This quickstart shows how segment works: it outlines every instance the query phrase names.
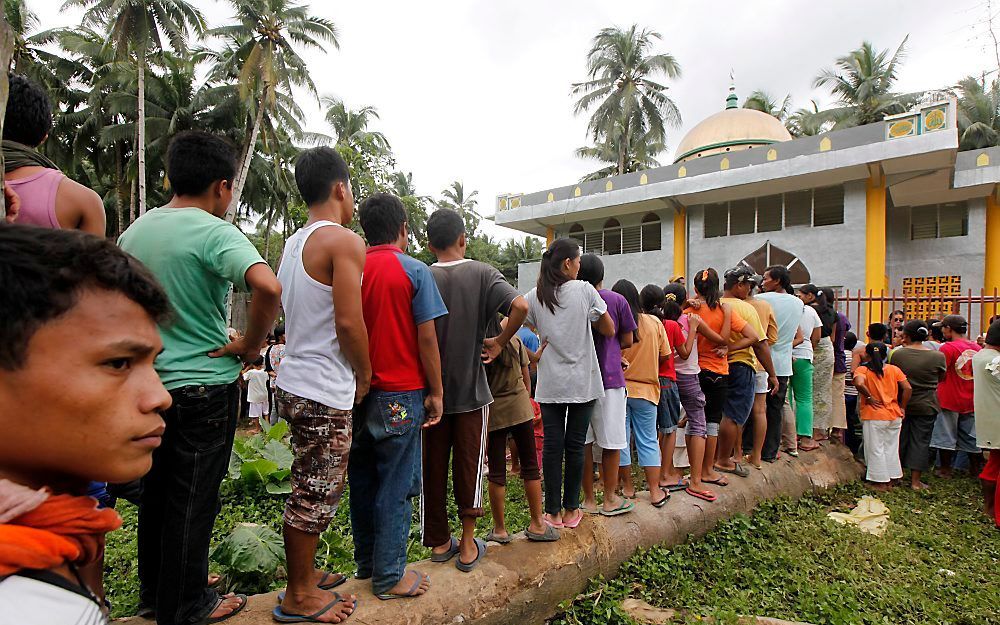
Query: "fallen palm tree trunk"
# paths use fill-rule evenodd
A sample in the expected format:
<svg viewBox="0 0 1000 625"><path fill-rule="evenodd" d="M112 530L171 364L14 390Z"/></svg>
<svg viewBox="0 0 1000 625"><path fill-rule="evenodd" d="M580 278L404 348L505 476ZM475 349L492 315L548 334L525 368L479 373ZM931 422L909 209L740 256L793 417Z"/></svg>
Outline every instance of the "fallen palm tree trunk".
<svg viewBox="0 0 1000 625"><path fill-rule="evenodd" d="M587 517L576 530L563 530L561 540L555 543L530 543L522 536L507 546L490 545L487 557L473 573L461 573L451 564L416 563L412 565L431 576L433 587L421 598L383 602L371 596L369 583L353 580L338 589L342 594L355 593L361 602L349 622L368 625L440 625L469 622L491 625L536 625L558 611L558 604L581 593L590 578L600 575L613 576L620 565L637 550L660 544L675 545L704 535L722 519L751 511L759 502L784 496L793 498L860 478L861 469L845 446L826 444L819 450L803 454L796 459L786 456L743 479L733 477L729 486L715 489L719 500L710 504L678 492L662 510L648 505L648 493L639 493L640 502L633 513L613 518ZM244 612L227 622L233 625L262 625L271 622L271 612L276 603L276 592L252 597ZM132 618L133 625L144 622Z"/></svg>

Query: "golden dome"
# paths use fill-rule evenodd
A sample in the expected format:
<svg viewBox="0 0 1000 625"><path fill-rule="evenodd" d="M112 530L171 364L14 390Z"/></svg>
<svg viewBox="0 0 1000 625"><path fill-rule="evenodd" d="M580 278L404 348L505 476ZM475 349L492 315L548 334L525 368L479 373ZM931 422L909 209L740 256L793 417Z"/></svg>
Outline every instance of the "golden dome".
<svg viewBox="0 0 1000 625"><path fill-rule="evenodd" d="M741 108L728 108L705 119L689 131L681 141L676 151L675 163L689 160L714 154L739 151L792 139L791 135L782 123L774 117L757 110Z"/></svg>

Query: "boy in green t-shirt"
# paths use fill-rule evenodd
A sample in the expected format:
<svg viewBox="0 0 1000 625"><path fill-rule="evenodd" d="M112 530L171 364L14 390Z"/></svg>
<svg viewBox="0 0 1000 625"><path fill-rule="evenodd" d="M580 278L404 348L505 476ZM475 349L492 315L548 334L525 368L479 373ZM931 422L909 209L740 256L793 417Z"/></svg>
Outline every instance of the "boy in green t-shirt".
<svg viewBox="0 0 1000 625"><path fill-rule="evenodd" d="M232 182L237 169L235 148L223 138L202 132L183 132L174 137L167 152L167 176L175 195L167 205L151 210L135 221L119 238L120 246L146 264L163 286L174 310L173 324L159 329L165 347L154 366L173 399L173 407L164 413L166 428L162 446L154 453L152 468L143 480L143 492L139 512L138 543L141 615L154 615L160 625L226 618L243 609L245 596L221 595L207 587L209 544L218 507L219 488L227 469L239 411L239 389L236 381L243 362L256 359L277 314L281 285L247 238L235 226L222 219L232 199ZM248 312L248 326L243 337L230 342L226 332L226 297L233 284L254 294Z"/></svg>

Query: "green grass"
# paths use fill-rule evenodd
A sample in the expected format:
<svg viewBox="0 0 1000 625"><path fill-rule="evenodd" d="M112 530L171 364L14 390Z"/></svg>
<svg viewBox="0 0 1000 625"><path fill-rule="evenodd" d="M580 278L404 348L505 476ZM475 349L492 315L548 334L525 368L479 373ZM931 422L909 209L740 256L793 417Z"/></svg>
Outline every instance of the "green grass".
<svg viewBox="0 0 1000 625"><path fill-rule="evenodd" d="M137 549L136 545L137 509L123 500L117 507L124 521L123 528L108 535L105 562L105 581L108 597L112 604L114 618L134 615L138 605ZM253 523L268 526L280 534L285 497L269 495L261 489L248 489L240 482L227 479L222 486L222 509L216 521L213 536L213 547L226 536L240 523ZM349 492L345 491L343 498L331 527L321 537L316 566L352 575L355 570L353 558L353 543L350 531ZM521 480L509 476L506 509L506 519L508 530L513 533L523 530L528 524L530 518ZM415 561L428 558L431 551L420 544L419 517L415 506L408 549L408 561ZM483 536L493 528L488 504L486 514L477 522L477 534ZM453 532L461 531L453 498L449 496L449 516ZM244 591L263 591L285 587L284 579L280 574L266 587L251 589L238 589ZM484 501L488 501L484 485Z"/></svg>
<svg viewBox="0 0 1000 625"><path fill-rule="evenodd" d="M753 516L739 515L723 523L703 539L673 548L654 548L637 554L624 564L616 580L592 579L587 591L565 606L565 612L549 621L554 625L614 625L634 622L620 608L621 601L632 596L658 607L678 609L678 622L699 622L704 615L732 623L738 615L757 615L822 624L1000 624L1000 583L997 572L1000 561L1000 535L982 513L979 483L966 477L949 481L935 480L931 491L919 493L900 487L880 497L891 509L890 526L881 538L826 520L829 510L849 510L861 495L871 494L857 482L794 502L783 498L762 504Z"/></svg>

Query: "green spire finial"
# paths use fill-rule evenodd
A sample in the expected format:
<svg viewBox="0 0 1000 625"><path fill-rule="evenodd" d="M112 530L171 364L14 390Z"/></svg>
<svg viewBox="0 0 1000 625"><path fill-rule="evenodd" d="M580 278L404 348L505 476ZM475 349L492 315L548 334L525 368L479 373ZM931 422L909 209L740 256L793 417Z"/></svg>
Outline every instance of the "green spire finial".
<svg viewBox="0 0 1000 625"><path fill-rule="evenodd" d="M729 89L729 93L726 100L726 109L731 109L738 108L738 98L735 91L734 71L732 69L730 75L731 83Z"/></svg>

